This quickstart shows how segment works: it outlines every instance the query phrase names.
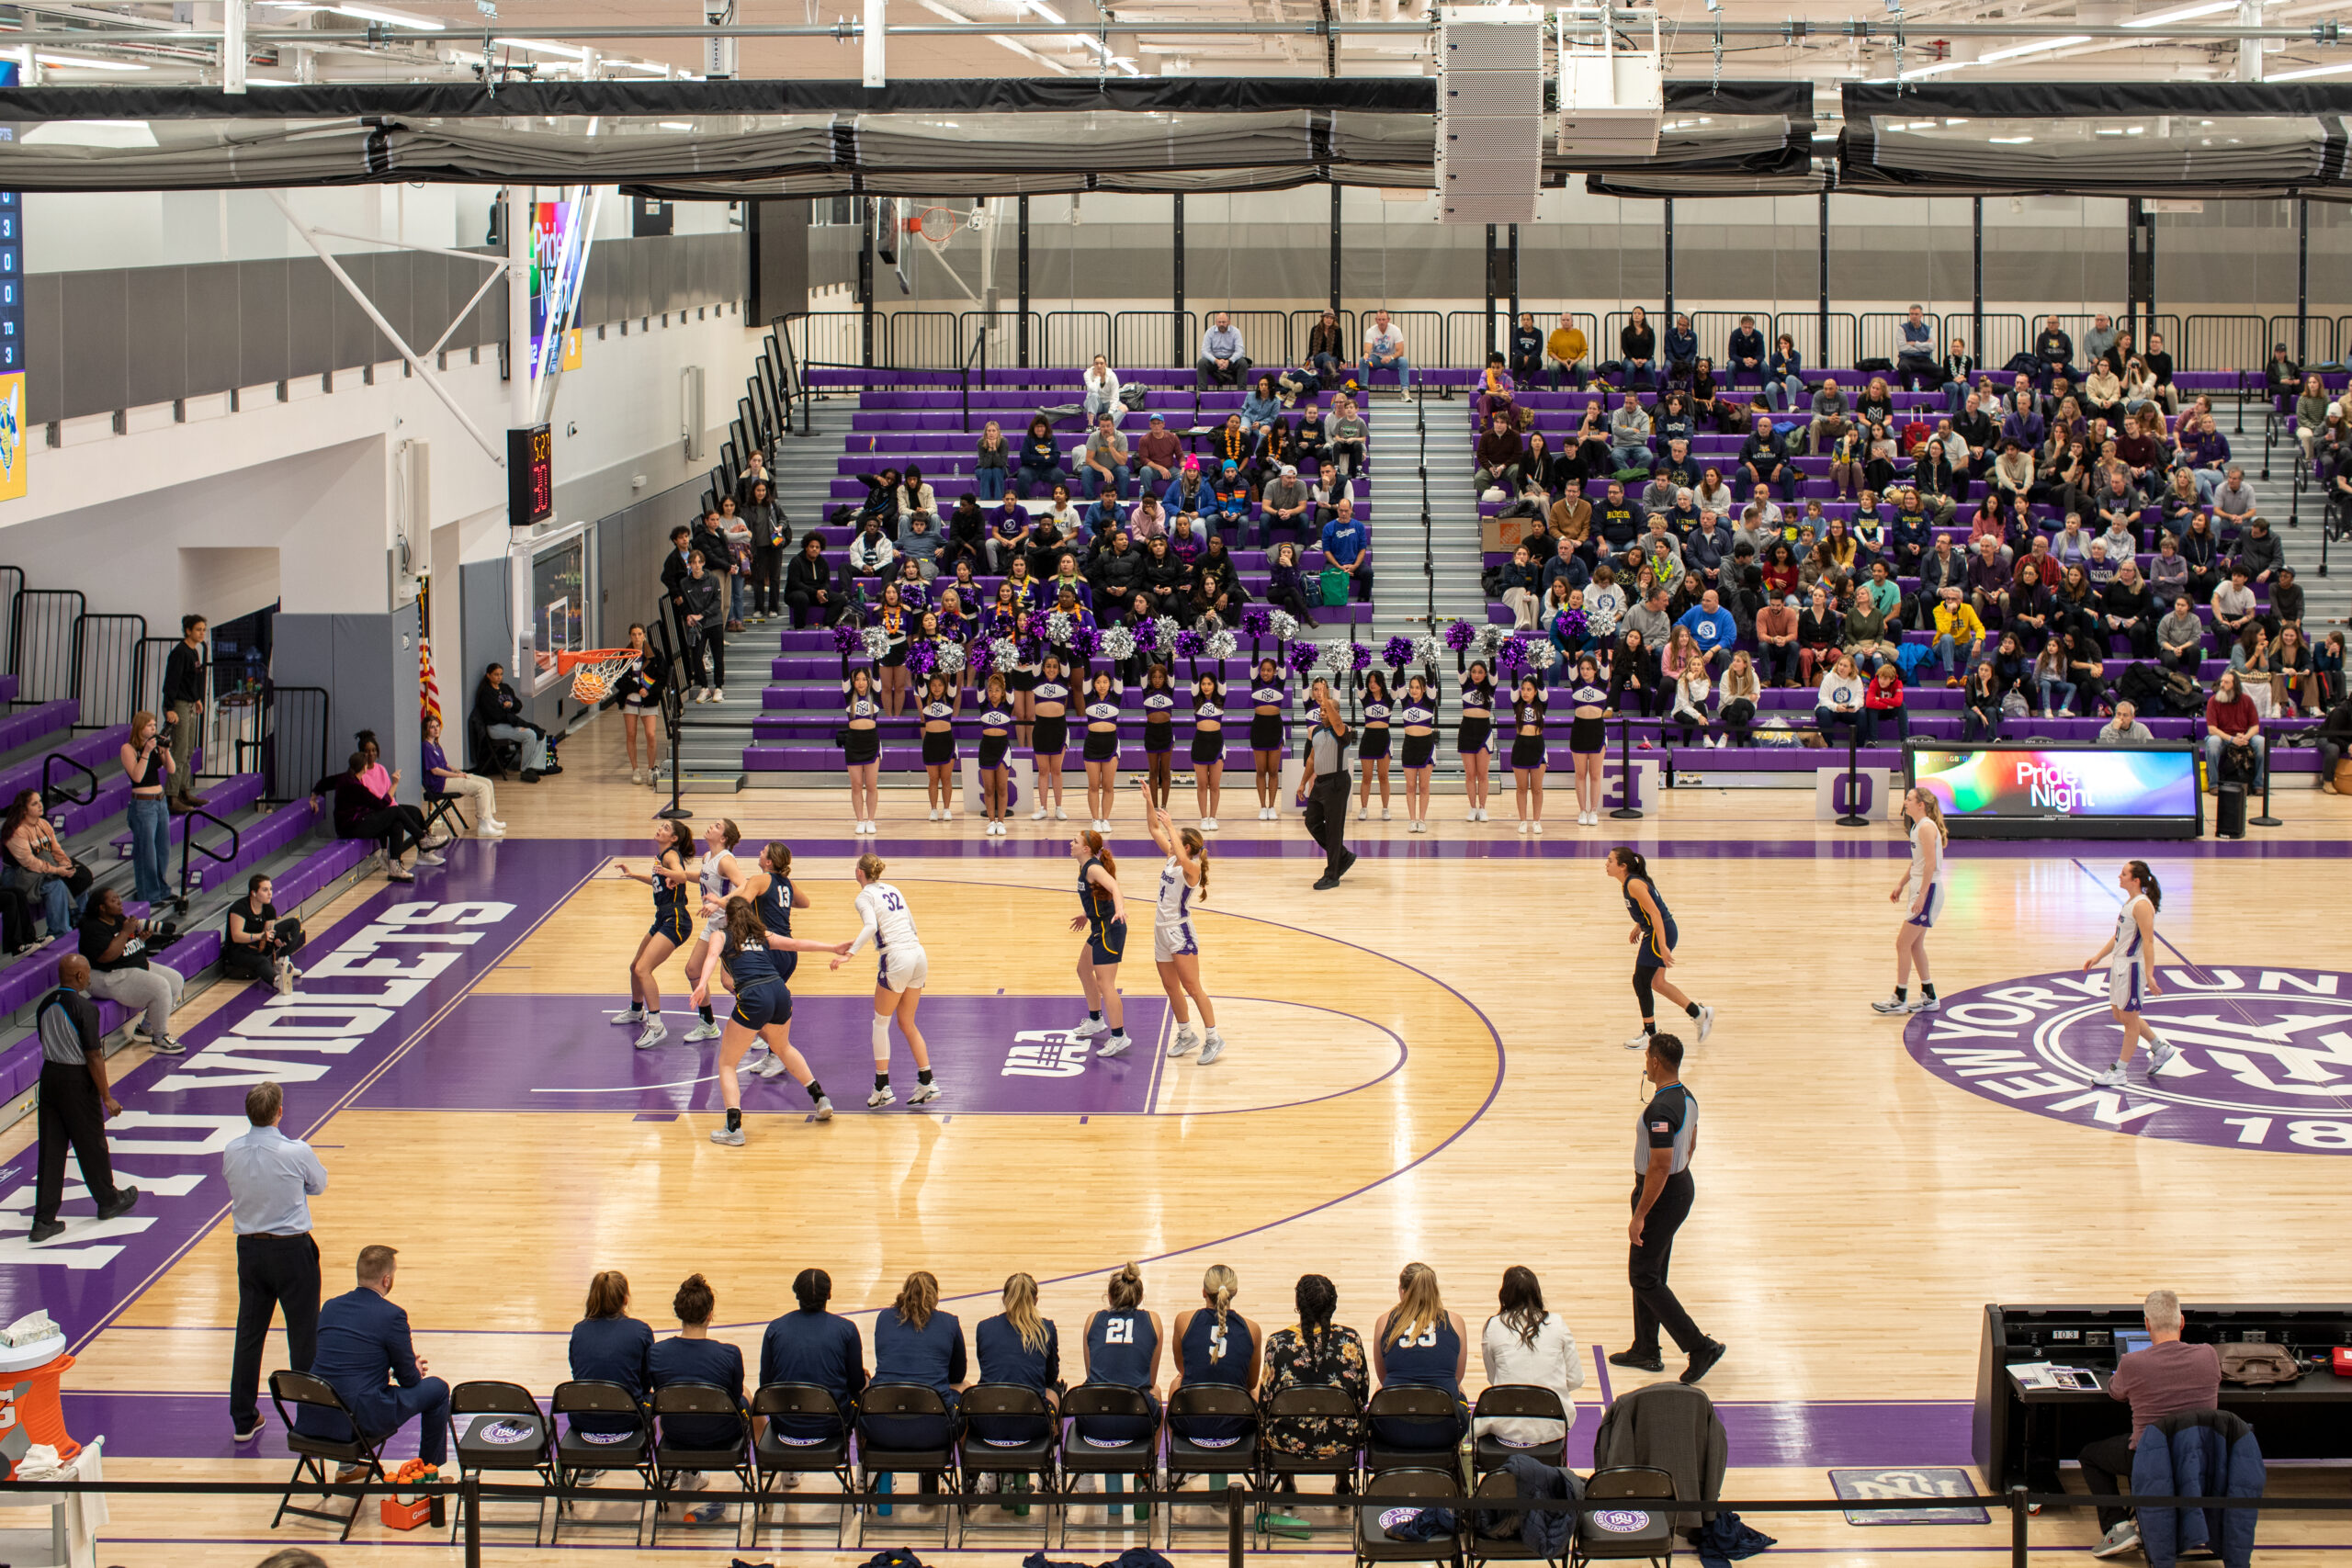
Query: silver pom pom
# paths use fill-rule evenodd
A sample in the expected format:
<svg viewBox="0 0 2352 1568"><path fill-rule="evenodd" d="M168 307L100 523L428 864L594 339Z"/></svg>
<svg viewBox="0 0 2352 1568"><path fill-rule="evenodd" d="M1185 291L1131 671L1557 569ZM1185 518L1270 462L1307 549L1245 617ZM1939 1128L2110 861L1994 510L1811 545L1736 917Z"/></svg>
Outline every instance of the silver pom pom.
<svg viewBox="0 0 2352 1568"><path fill-rule="evenodd" d="M1435 664L1440 658L1441 647L1439 640L1435 636L1424 634L1414 638L1412 663L1416 666L1427 666Z"/></svg>
<svg viewBox="0 0 2352 1568"><path fill-rule="evenodd" d="M1295 637L1299 628L1298 622L1287 613L1280 610L1273 610L1270 616L1271 634L1276 641L1286 643Z"/></svg>
<svg viewBox="0 0 2352 1568"><path fill-rule="evenodd" d="M1129 659L1135 653L1135 640L1131 630L1127 626L1115 625L1102 630L1100 635L1099 650L1103 657L1115 661Z"/></svg>
<svg viewBox="0 0 2352 1568"><path fill-rule="evenodd" d="M1069 646L1075 629L1074 617L1069 613L1057 610L1046 615L1045 626L1046 639L1050 645L1065 648Z"/></svg>
<svg viewBox="0 0 2352 1568"><path fill-rule="evenodd" d="M869 626L863 631L863 644L867 659L878 661L887 654L889 645L888 634L881 626Z"/></svg>
<svg viewBox="0 0 2352 1568"><path fill-rule="evenodd" d="M947 639L941 639L936 645L936 670L943 674L958 674L966 669L967 661L966 650L961 645Z"/></svg>
<svg viewBox="0 0 2352 1568"><path fill-rule="evenodd" d="M1154 618L1154 624L1158 636L1158 649L1163 657L1169 655L1172 650L1181 627L1172 616L1161 615Z"/></svg>
<svg viewBox="0 0 2352 1568"><path fill-rule="evenodd" d="M989 663L993 671L1009 674L1020 662L1019 648L1014 639L1008 637L997 637L989 644Z"/></svg>
<svg viewBox="0 0 2352 1568"><path fill-rule="evenodd" d="M1558 661L1557 649L1548 640L1529 639L1525 646L1531 664L1538 671L1549 670Z"/></svg>
<svg viewBox="0 0 2352 1568"><path fill-rule="evenodd" d="M1220 661L1235 657L1238 648L1237 637L1230 629L1221 629L1208 635L1204 643L1204 650L1208 657Z"/></svg>
<svg viewBox="0 0 2352 1568"><path fill-rule="evenodd" d="M1506 630L1498 625L1490 623L1479 628L1474 637L1471 649L1471 657L1491 660L1505 639Z"/></svg>

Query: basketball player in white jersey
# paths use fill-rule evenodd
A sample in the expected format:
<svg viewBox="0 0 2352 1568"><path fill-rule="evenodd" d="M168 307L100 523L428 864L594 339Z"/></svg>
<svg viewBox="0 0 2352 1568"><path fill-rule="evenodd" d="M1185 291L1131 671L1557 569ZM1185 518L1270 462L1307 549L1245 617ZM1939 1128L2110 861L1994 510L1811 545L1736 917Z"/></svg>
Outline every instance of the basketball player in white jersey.
<svg viewBox="0 0 2352 1568"><path fill-rule="evenodd" d="M732 852L741 840L740 829L730 818L714 818L706 829L699 870L701 891L701 926L684 962L693 1001L699 1013L698 1022L684 1036L688 1043L720 1038L725 1031L715 1019L709 997L712 978L726 942L725 907L729 894L746 880L746 871L738 864Z"/></svg>
<svg viewBox="0 0 2352 1568"><path fill-rule="evenodd" d="M1226 1044L1215 1020L1214 1007L1201 981L1199 948L1192 919L1193 902L1205 899L1208 885L1208 858L1203 835L1193 829L1175 830L1168 813L1147 799L1147 820L1155 843L1170 856L1159 877L1154 923L1154 959L1177 1023L1176 1034L1167 1049L1169 1056L1182 1056L1201 1045L1200 1065L1209 1065L1220 1058ZM1188 999L1198 1004L1206 1034L1204 1047L1191 1025Z"/></svg>
<svg viewBox="0 0 2352 1568"><path fill-rule="evenodd" d="M2126 897L2112 938L2081 966L2086 971L2108 963L2109 1011L2124 1032L2117 1060L2093 1079L2100 1087L2119 1087L2126 1081L2126 1067L2142 1036L2150 1043L2150 1073L2161 1070L2177 1054L2178 1048L2156 1033L2140 1015L2145 998L2159 992L2154 966L2155 942L2154 919L2163 897L2156 877L2144 861L2132 860L2123 866L2117 882Z"/></svg>
<svg viewBox="0 0 2352 1568"><path fill-rule="evenodd" d="M856 861L855 873L860 890L854 902L863 926L846 953L831 961L835 970L861 951L869 938L876 942L878 958L871 1029L876 1085L866 1103L873 1109L887 1106L896 1100L889 1077L889 1028L894 1018L909 1043L919 1072L919 1083L908 1098L910 1105L921 1105L937 1098L942 1090L933 1079L927 1045L914 1021L927 975L927 959L903 894L880 879L886 863L869 852Z"/></svg>
<svg viewBox="0 0 2352 1568"><path fill-rule="evenodd" d="M1924 939L1942 911L1946 892L1946 851L1949 836L1937 798L1926 789L1913 788L1903 797L1902 817L1912 849L1906 876L1888 897L1905 908L1905 915L1895 934L1897 978L1891 998L1871 1004L1883 1016L1939 1011L1939 1005L1924 946ZM1921 996L1916 1002L1908 998L1907 985L1914 966L1921 981Z"/></svg>

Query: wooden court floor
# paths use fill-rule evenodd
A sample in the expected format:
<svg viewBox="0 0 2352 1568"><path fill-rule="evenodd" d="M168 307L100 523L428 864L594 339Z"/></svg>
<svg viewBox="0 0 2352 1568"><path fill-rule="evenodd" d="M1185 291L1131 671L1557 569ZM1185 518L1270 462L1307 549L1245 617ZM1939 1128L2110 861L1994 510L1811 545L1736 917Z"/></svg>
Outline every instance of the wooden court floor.
<svg viewBox="0 0 2352 1568"><path fill-rule="evenodd" d="M1890 984L1897 834L1815 826L1807 796L1707 792L1613 834L1555 822L1537 851L1498 821L1472 829L1445 796L1430 839L1366 822L1363 861L1337 892L1317 893L1300 828L1254 822L1245 789L1228 795L1200 940L1231 1047L1218 1065L1155 1061L1162 1009L1146 951L1124 975L1140 1025L1134 1081L1007 1077L1015 1035L1076 1021L1073 868L1049 828L1021 818L1003 844L923 821L920 793L886 793L878 850L915 910L933 966L924 1018L946 1097L925 1111L864 1112L867 960L801 964L795 1033L845 1114L819 1126L783 1085L755 1089L746 1148L712 1145L711 1049L669 1045L659 1074L603 1022L648 915L643 887L614 879L658 801L632 787L603 725L574 740L562 778L500 791L512 844L579 850L544 912L315 1136L334 1184L315 1211L332 1294L363 1244L400 1247L399 1292L435 1375L555 1384L589 1274L620 1268L658 1334L678 1280L699 1270L716 1286L721 1331L750 1357L800 1267L827 1268L842 1311L880 1308L910 1269L931 1269L969 1332L1012 1270L1035 1273L1068 1345L1119 1263L1141 1262L1150 1305L1172 1321L1211 1262L1238 1270L1241 1312L1276 1328L1303 1270L1337 1281L1341 1321L1368 1329L1407 1260L1430 1262L1476 1336L1507 1265L1534 1267L1586 1358L1577 1427L1598 1424L1605 1395L1593 1359L1628 1342L1623 1234L1640 1086L1624 916L1600 855L1618 840L1643 847L1682 931L1676 978L1718 1013L1684 1075L1702 1105L1697 1209L1678 1243L1673 1280L1700 1323L1731 1349L1705 1383L1735 1431L1729 1495L1827 1497L1830 1465L1962 1465L1984 1303L2132 1300L2161 1284L2191 1300L2339 1301L2339 1249L2324 1245L2352 1133L2352 1086L2320 1049L2321 1093L2216 1133L2228 1094L2178 1095L2154 1111L2023 1089L2029 1067L1984 1081L2001 1010L2070 1019L2084 998L2052 992L2113 930L2115 849L2091 843L1955 853L1951 906L1929 947L1944 995L2040 989L2043 1003L1970 998L1979 1029L1873 1016ZM2352 828L2347 803L2299 792L2259 853L2150 850L2165 886L2165 966L2215 995L2213 1031L2260 1032L2259 996L2317 999L2352 963L2352 938L2324 915ZM194 1238L85 1344L68 1382L134 1422L144 1400L217 1413L210 1450L110 1460L116 1478L278 1479L278 1444L232 1450L224 1394L236 1296L226 1224ZM99 1562L226 1568L323 1534L307 1524L270 1532L263 1501L119 1504ZM797 845L803 934L853 934L845 795L801 790L688 798L697 811ZM2007 1553L2007 1525L1860 1529L1831 1513L1750 1520L1815 1561L1989 1563ZM889 1544L939 1550L930 1514L903 1510L851 1553L763 1540L745 1560L852 1563ZM455 1562L445 1541L384 1531L370 1519L351 1544L317 1546L331 1564ZM2265 1561L2294 1562L2352 1546L2352 1521L2264 1519ZM1114 842L1139 911L1159 868L1128 799ZM1092 1510L1056 1557L1100 1561L1141 1540ZM2097 1534L2086 1511L2035 1520L2036 1552L2081 1552ZM709 1561L724 1532L679 1533L647 1558ZM1278 1556L1345 1552L1341 1514ZM2048 1050L2081 1057L2099 1019L2074 1019ZM311 923L321 933L383 892L366 884ZM494 1554L519 1566L579 1558L526 1543ZM119 1093L130 1105L166 1065L139 1062ZM1012 1540L964 1554L1009 1563L1036 1544ZM1852 1457L1858 1430L1888 1433L1884 1457ZM674 960L662 983L679 1032L684 987ZM0 1152L28 1175L28 1122ZM2276 1484L2341 1491L2339 1472ZM1645 1380L1606 1368L1611 1395Z"/></svg>

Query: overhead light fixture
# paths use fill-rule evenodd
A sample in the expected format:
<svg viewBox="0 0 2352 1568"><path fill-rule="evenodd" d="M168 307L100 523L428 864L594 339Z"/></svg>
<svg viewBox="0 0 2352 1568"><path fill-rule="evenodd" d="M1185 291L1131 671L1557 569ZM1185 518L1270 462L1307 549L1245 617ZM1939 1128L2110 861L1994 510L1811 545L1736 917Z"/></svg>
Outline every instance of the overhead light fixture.
<svg viewBox="0 0 2352 1568"><path fill-rule="evenodd" d="M2034 139L2030 135L2009 137L1996 137L1987 139L1991 144L2010 145L2018 145L2030 143Z"/></svg>
<svg viewBox="0 0 2352 1568"><path fill-rule="evenodd" d="M1064 25L1067 19L1058 12L1042 0L1020 0L1021 7L1034 13L1046 21L1057 25Z"/></svg>
<svg viewBox="0 0 2352 1568"><path fill-rule="evenodd" d="M692 131L695 128L692 122L679 121L662 121L658 123L661 130L677 131Z"/></svg>
<svg viewBox="0 0 2352 1568"><path fill-rule="evenodd" d="M40 53L37 57L41 65L54 67L119 72L144 72L152 69L148 64L89 57Z"/></svg>
<svg viewBox="0 0 2352 1568"><path fill-rule="evenodd" d="M2275 83L2352 73L2352 62L2268 74L2266 79Z"/></svg>
<svg viewBox="0 0 2352 1568"><path fill-rule="evenodd" d="M2089 35L2069 35L2060 38L2034 40L2028 43L1980 54L1976 63L1985 64L2034 53L2044 52L2075 46L2091 41Z"/></svg>
<svg viewBox="0 0 2352 1568"><path fill-rule="evenodd" d="M576 46L537 39L501 39L504 47L534 52L546 53L571 59L585 59L588 51Z"/></svg>
<svg viewBox="0 0 2352 1568"><path fill-rule="evenodd" d="M434 32L446 30L446 24L435 18L401 13L368 6L349 4L335 4L325 7L334 13L356 19L379 22L388 25Z"/></svg>
<svg viewBox="0 0 2352 1568"><path fill-rule="evenodd" d="M1963 68L1978 62L1960 60L1948 60L1904 71L1896 80L1910 82Z"/></svg>
<svg viewBox="0 0 2352 1568"><path fill-rule="evenodd" d="M2239 9L2239 0L2199 0L2198 3L2124 20L2120 25L2127 28L2145 28Z"/></svg>

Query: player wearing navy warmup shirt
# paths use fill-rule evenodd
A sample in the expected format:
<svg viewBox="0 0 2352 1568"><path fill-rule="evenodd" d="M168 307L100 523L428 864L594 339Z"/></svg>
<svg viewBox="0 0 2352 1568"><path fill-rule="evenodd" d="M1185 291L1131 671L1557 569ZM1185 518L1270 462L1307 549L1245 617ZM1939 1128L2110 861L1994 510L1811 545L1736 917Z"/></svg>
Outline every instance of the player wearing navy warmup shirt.
<svg viewBox="0 0 2352 1568"><path fill-rule="evenodd" d="M1129 1262L1112 1276L1106 1288L1107 1307L1093 1314L1087 1324L1084 1346L1084 1384L1131 1387L1143 1393L1149 1413L1140 1417L1093 1416L1079 1418L1076 1424L1079 1439L1102 1446L1116 1446L1148 1436L1159 1427L1159 1405L1156 1392L1163 1333L1158 1314L1143 1309L1144 1284L1135 1265Z"/></svg>
<svg viewBox="0 0 2352 1568"><path fill-rule="evenodd" d="M1178 1350L1177 1376L1170 1390L1171 1404L1178 1390L1188 1385L1224 1385L1251 1392L1259 1386L1263 1337L1255 1322L1230 1308L1238 1291L1238 1278L1231 1269L1219 1263L1205 1269L1202 1290L1204 1305L1178 1314L1172 1329ZM1247 1416L1196 1417L1185 1422L1178 1435L1202 1447L1231 1446L1254 1427ZM1171 1415L1171 1429L1178 1424Z"/></svg>

